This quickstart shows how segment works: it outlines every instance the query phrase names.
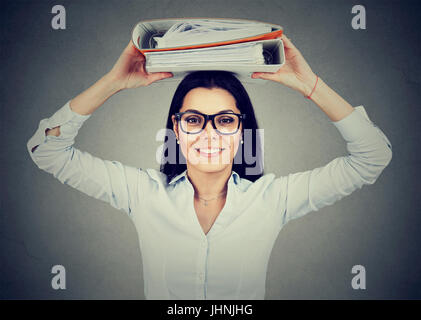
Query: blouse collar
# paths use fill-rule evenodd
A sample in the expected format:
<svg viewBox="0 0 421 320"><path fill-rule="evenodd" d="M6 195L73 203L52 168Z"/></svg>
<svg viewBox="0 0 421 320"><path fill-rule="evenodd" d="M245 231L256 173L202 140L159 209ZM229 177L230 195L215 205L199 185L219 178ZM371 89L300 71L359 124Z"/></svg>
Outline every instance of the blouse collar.
<svg viewBox="0 0 421 320"><path fill-rule="evenodd" d="M172 179L169 183L170 185L173 184L174 184L178 181L184 179L182 178L187 179L187 169ZM228 181L229 184L232 180L235 184L238 184L240 181L240 177L238 173L233 170L232 169L231 175Z"/></svg>

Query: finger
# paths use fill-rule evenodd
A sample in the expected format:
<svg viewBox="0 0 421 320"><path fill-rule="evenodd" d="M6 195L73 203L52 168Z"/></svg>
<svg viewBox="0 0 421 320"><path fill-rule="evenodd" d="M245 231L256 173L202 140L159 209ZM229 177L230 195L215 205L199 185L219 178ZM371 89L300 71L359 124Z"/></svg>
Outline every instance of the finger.
<svg viewBox="0 0 421 320"><path fill-rule="evenodd" d="M131 39L128 44L124 50L124 52L130 55L135 56L143 56L139 50L136 47L133 43Z"/></svg>
<svg viewBox="0 0 421 320"><path fill-rule="evenodd" d="M125 49L125 51L131 51L136 48L134 46L131 39Z"/></svg>
<svg viewBox="0 0 421 320"><path fill-rule="evenodd" d="M284 34L283 34L281 38L282 39L284 43L284 47L288 49L297 49L290 39Z"/></svg>

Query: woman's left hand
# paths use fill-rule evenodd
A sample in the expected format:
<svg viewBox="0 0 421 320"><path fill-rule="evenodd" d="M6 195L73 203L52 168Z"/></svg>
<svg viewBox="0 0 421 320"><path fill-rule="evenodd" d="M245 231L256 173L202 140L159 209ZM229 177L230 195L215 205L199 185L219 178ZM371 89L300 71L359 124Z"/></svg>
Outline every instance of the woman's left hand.
<svg viewBox="0 0 421 320"><path fill-rule="evenodd" d="M285 55L285 63L276 73L268 72L255 72L252 74L252 78L270 80L278 82L295 90L306 96L310 94L316 82L316 76L313 72L308 64L303 57L301 53L287 37L283 34L281 38L283 40Z"/></svg>

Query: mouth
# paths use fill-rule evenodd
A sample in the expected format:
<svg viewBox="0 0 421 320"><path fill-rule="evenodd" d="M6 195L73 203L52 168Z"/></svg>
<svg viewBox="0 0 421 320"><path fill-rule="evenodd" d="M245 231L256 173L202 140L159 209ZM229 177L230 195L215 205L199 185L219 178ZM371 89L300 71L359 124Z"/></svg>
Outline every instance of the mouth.
<svg viewBox="0 0 421 320"><path fill-rule="evenodd" d="M226 149L224 148L219 148L205 149L195 148L195 150L200 156L207 157L215 157L220 155Z"/></svg>

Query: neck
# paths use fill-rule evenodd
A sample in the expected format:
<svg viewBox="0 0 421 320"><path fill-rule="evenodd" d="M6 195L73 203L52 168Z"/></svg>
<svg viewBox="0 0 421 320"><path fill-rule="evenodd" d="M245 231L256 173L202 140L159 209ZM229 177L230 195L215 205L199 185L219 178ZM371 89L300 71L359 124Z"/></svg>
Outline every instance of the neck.
<svg viewBox="0 0 421 320"><path fill-rule="evenodd" d="M187 175L194 188L196 195L203 197L209 197L216 196L223 192L227 191L227 183L231 174L231 168L230 166L225 169L221 171L215 172L202 172L188 167Z"/></svg>

